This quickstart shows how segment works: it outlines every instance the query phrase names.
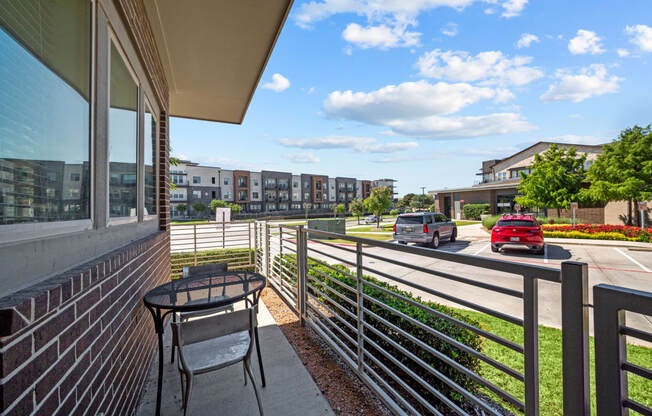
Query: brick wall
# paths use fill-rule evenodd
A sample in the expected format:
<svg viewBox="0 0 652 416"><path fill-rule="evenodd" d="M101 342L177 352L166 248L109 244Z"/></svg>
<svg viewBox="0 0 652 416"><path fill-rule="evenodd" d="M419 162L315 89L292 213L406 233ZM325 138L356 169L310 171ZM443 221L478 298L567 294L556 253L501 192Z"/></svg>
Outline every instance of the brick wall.
<svg viewBox="0 0 652 416"><path fill-rule="evenodd" d="M134 414L149 364L155 351L156 341L151 315L142 303L142 297L150 289L169 280L169 232L160 232L152 236L135 242L100 258L0 300L0 407L5 415L93 415L100 412L110 415Z"/></svg>
<svg viewBox="0 0 652 416"><path fill-rule="evenodd" d="M605 208L601 207L595 207L593 208L578 208L576 211L576 215L577 223L592 224L605 224ZM572 210L562 209L560 212L562 218L572 218ZM553 208L548 208L547 213L548 217L553 218L557 218L557 210Z"/></svg>
<svg viewBox="0 0 652 416"><path fill-rule="evenodd" d="M161 112L159 123L159 150L158 154L159 170L158 187L159 209L159 225L161 230L169 230L170 220L170 203L169 194L170 190L169 169L169 150L168 127L169 118L165 112Z"/></svg>

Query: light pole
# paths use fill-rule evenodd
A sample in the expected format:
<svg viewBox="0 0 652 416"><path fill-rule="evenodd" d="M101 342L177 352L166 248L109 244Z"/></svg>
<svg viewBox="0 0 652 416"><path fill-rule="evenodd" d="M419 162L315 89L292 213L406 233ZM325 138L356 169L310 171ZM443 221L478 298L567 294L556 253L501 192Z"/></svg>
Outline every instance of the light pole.
<svg viewBox="0 0 652 416"><path fill-rule="evenodd" d="M570 205L572 212L572 223L574 227L576 224L576 210L578 207L578 202L571 202Z"/></svg>
<svg viewBox="0 0 652 416"><path fill-rule="evenodd" d="M422 190L422 195L426 194L425 193L425 187L420 187Z"/></svg>
<svg viewBox="0 0 652 416"><path fill-rule="evenodd" d="M640 213L641 223L641 228L644 229L645 229L645 212L647 209L647 202L645 201L639 201L638 205Z"/></svg>

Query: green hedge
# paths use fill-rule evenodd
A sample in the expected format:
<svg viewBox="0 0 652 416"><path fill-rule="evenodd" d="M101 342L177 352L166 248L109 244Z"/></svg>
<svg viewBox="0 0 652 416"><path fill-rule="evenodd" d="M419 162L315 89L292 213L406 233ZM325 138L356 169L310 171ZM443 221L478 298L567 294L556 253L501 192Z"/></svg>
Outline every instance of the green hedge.
<svg viewBox="0 0 652 416"><path fill-rule="evenodd" d="M209 250L197 252L197 264L220 263L228 263L230 268L237 267L239 270L254 271L254 267L239 267L245 265L249 262L249 252L251 252L252 263L254 263L255 250L246 248L237 248L235 249L225 249ZM170 258L171 262L171 277L176 278L182 275L182 268L185 266L190 266L194 265L195 254L191 252L187 253L173 253Z"/></svg>
<svg viewBox="0 0 652 416"><path fill-rule="evenodd" d="M484 228L491 230L493 227L501 217L500 215L492 215L494 216L489 216L484 218L482 221Z"/></svg>
<svg viewBox="0 0 652 416"><path fill-rule="evenodd" d="M556 217L537 217L536 219L542 224L572 224L572 218ZM576 220L577 223L581 223L580 220Z"/></svg>
<svg viewBox="0 0 652 416"><path fill-rule="evenodd" d="M338 308L338 306L356 315L356 308L328 290L326 286L356 304L356 281L345 274L349 269L342 265L325 266L310 259L308 274L315 280L309 280L308 291L327 306L331 311L350 324L355 327L356 322ZM384 305L389 306L442 333L478 351L482 351L483 339L478 335L407 302L371 286L364 286L364 293ZM428 333L418 326L377 305L365 299L364 307L469 369L477 373L480 362L476 357L453 346ZM366 314L365 322L426 362L459 385L472 392L477 390L477 384L441 360L410 341L371 315ZM368 329L364 334L436 389L444 393L450 399L459 404L463 402L462 397L445 384L408 358L399 350ZM409 292L367 275L363 275L365 280L391 292L397 294L474 326L479 326L478 322L447 307L430 301L425 301ZM390 361L377 352L367 343L374 356L399 375L403 375L402 379L436 406L445 409L435 396L431 395ZM356 336L346 325L331 317L330 323L337 326L355 340ZM284 264L291 270L295 270L295 260L289 256L284 256ZM332 331L354 351L357 349L335 330ZM313 288L329 296L324 297ZM350 289L344 288L341 284L347 285Z"/></svg>
<svg viewBox="0 0 652 416"><path fill-rule="evenodd" d="M466 219L470 219L479 220L482 214L486 214L489 213L490 205L487 203L483 203L479 204L467 204L463 206L463 214Z"/></svg>
<svg viewBox="0 0 652 416"><path fill-rule="evenodd" d="M393 209L388 213L393 216L399 215L399 210L395 209Z"/></svg>

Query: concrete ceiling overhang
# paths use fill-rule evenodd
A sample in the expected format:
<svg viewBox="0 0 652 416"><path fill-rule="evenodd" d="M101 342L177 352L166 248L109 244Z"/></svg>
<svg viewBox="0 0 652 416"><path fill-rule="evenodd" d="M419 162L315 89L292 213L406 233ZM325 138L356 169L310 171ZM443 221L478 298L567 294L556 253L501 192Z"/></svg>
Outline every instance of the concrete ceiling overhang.
<svg viewBox="0 0 652 416"><path fill-rule="evenodd" d="M292 0L145 0L145 6L169 86L169 115L173 116L233 123L241 123L292 5Z"/></svg>

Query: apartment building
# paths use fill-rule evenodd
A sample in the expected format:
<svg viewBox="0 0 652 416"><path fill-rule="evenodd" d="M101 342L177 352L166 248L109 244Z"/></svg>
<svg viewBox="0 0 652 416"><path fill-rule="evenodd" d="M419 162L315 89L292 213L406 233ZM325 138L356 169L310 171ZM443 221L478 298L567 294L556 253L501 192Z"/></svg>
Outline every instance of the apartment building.
<svg viewBox="0 0 652 416"><path fill-rule="evenodd" d="M330 211L336 204L344 203L348 210L348 204L356 198L363 199L368 197L374 187L389 186L395 195L395 179L364 180L348 177L330 177L323 175L306 173L294 174L289 172L267 171L229 170L211 166L203 166L191 161L184 160L170 169L171 181L177 188L170 191L171 212L174 217L185 215L199 215L191 206L198 202L208 207L213 199L218 199L240 205L243 213L261 213L280 214L292 211ZM185 212L178 209L180 204L185 205ZM202 215L209 215L208 208Z"/></svg>
<svg viewBox="0 0 652 416"><path fill-rule="evenodd" d="M468 187L434 190L427 192L434 197L436 209L448 215L452 218L461 219L463 215L462 210L464 204L473 203L488 203L490 207L490 214L496 214L514 211L514 200L519 194L517 189L521 179L520 172L529 173L534 162L535 155L545 152L553 144L566 149L574 146L579 154L587 154L585 168L589 167L602 152L602 145L588 145L546 142L542 141L502 159L495 159L483 161L480 170L476 175L480 177L472 186ZM616 202L611 202L603 207L581 208L577 215L587 222L600 223L620 223L619 217L626 208L626 203ZM556 210L547 210L547 215L556 215ZM569 212L562 212L562 216L569 216Z"/></svg>

